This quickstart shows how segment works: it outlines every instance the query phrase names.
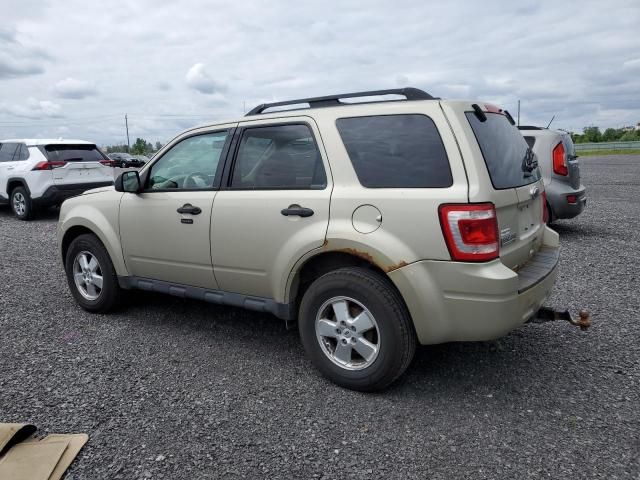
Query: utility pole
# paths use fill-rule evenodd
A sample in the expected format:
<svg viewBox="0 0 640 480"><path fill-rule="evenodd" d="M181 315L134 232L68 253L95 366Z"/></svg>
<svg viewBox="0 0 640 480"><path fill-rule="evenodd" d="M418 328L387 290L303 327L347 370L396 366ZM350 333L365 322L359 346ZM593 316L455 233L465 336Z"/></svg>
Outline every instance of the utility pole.
<svg viewBox="0 0 640 480"><path fill-rule="evenodd" d="M128 118L126 113L125 115L125 121L127 140L127 153L129 153L130 149L129 131L128 128Z"/></svg>
<svg viewBox="0 0 640 480"><path fill-rule="evenodd" d="M520 100L518 100L517 109L517 126L520 126Z"/></svg>

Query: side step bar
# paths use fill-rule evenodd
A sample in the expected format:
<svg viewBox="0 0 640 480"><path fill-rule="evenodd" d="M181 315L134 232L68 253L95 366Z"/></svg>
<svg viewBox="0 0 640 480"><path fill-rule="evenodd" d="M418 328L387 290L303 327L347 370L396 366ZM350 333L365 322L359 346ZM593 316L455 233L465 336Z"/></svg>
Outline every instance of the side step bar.
<svg viewBox="0 0 640 480"><path fill-rule="evenodd" d="M568 310L560 311L547 307L543 307L526 323L544 323L552 321L561 320L567 321L573 325L578 327L583 331L588 329L592 324L589 311L583 309L578 312L579 319L574 319Z"/></svg>

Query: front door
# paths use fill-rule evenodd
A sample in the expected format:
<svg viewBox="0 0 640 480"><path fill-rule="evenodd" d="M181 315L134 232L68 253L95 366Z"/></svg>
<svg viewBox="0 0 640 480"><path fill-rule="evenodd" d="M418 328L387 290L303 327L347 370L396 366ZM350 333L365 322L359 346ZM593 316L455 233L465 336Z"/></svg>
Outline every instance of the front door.
<svg viewBox="0 0 640 480"><path fill-rule="evenodd" d="M145 186L141 194L124 194L120 206L120 235L126 264L130 275L186 285L213 289L217 288L212 266L210 244L211 213L232 126L224 130L208 131L192 134L179 140L140 174Z"/></svg>
<svg viewBox="0 0 640 480"><path fill-rule="evenodd" d="M308 116L296 119L255 121L240 124L233 166L215 200L212 218L212 252L215 275L221 290L267 298L275 298L280 284L286 279L293 262L311 250L322 246L328 226L331 189L331 179L318 141L319 137L316 124Z"/></svg>

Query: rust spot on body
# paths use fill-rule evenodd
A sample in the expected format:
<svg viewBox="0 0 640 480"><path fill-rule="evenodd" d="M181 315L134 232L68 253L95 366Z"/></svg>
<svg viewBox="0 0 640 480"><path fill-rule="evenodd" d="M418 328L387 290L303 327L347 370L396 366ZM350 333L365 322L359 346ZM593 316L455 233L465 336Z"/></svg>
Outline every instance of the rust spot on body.
<svg viewBox="0 0 640 480"><path fill-rule="evenodd" d="M389 273L393 271L408 265L409 264L405 261L401 261L398 263L387 267L383 270L387 273Z"/></svg>

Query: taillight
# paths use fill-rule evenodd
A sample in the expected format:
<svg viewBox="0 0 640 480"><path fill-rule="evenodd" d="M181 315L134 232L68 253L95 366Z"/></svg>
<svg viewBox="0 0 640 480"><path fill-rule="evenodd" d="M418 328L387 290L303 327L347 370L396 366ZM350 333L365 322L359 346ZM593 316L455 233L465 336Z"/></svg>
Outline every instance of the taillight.
<svg viewBox="0 0 640 480"><path fill-rule="evenodd" d="M54 170L52 169L63 167L68 162L62 161L42 161L40 162L39 162L34 166L32 170L36 171L37 170Z"/></svg>
<svg viewBox="0 0 640 480"><path fill-rule="evenodd" d="M542 212L543 212L542 216L542 220L544 224L548 223L549 218L549 214L547 202L547 198L546 191L543 191L541 197L543 205L542 206Z"/></svg>
<svg viewBox="0 0 640 480"><path fill-rule="evenodd" d="M567 202L570 204L576 204L577 202L577 196L572 194L573 195L567 195Z"/></svg>
<svg viewBox="0 0 640 480"><path fill-rule="evenodd" d="M106 166L115 167L117 162L113 160L108 160L104 159L106 160L101 160L99 163Z"/></svg>
<svg viewBox="0 0 640 480"><path fill-rule="evenodd" d="M568 176L568 168L566 162L565 151L563 143L561 141L553 150L553 169L554 173L564 176Z"/></svg>
<svg viewBox="0 0 640 480"><path fill-rule="evenodd" d="M440 221L447 246L453 260L458 261L483 262L497 258L499 254L499 239L497 219L494 205L489 203L481 204L449 204L441 205L439 209Z"/></svg>

